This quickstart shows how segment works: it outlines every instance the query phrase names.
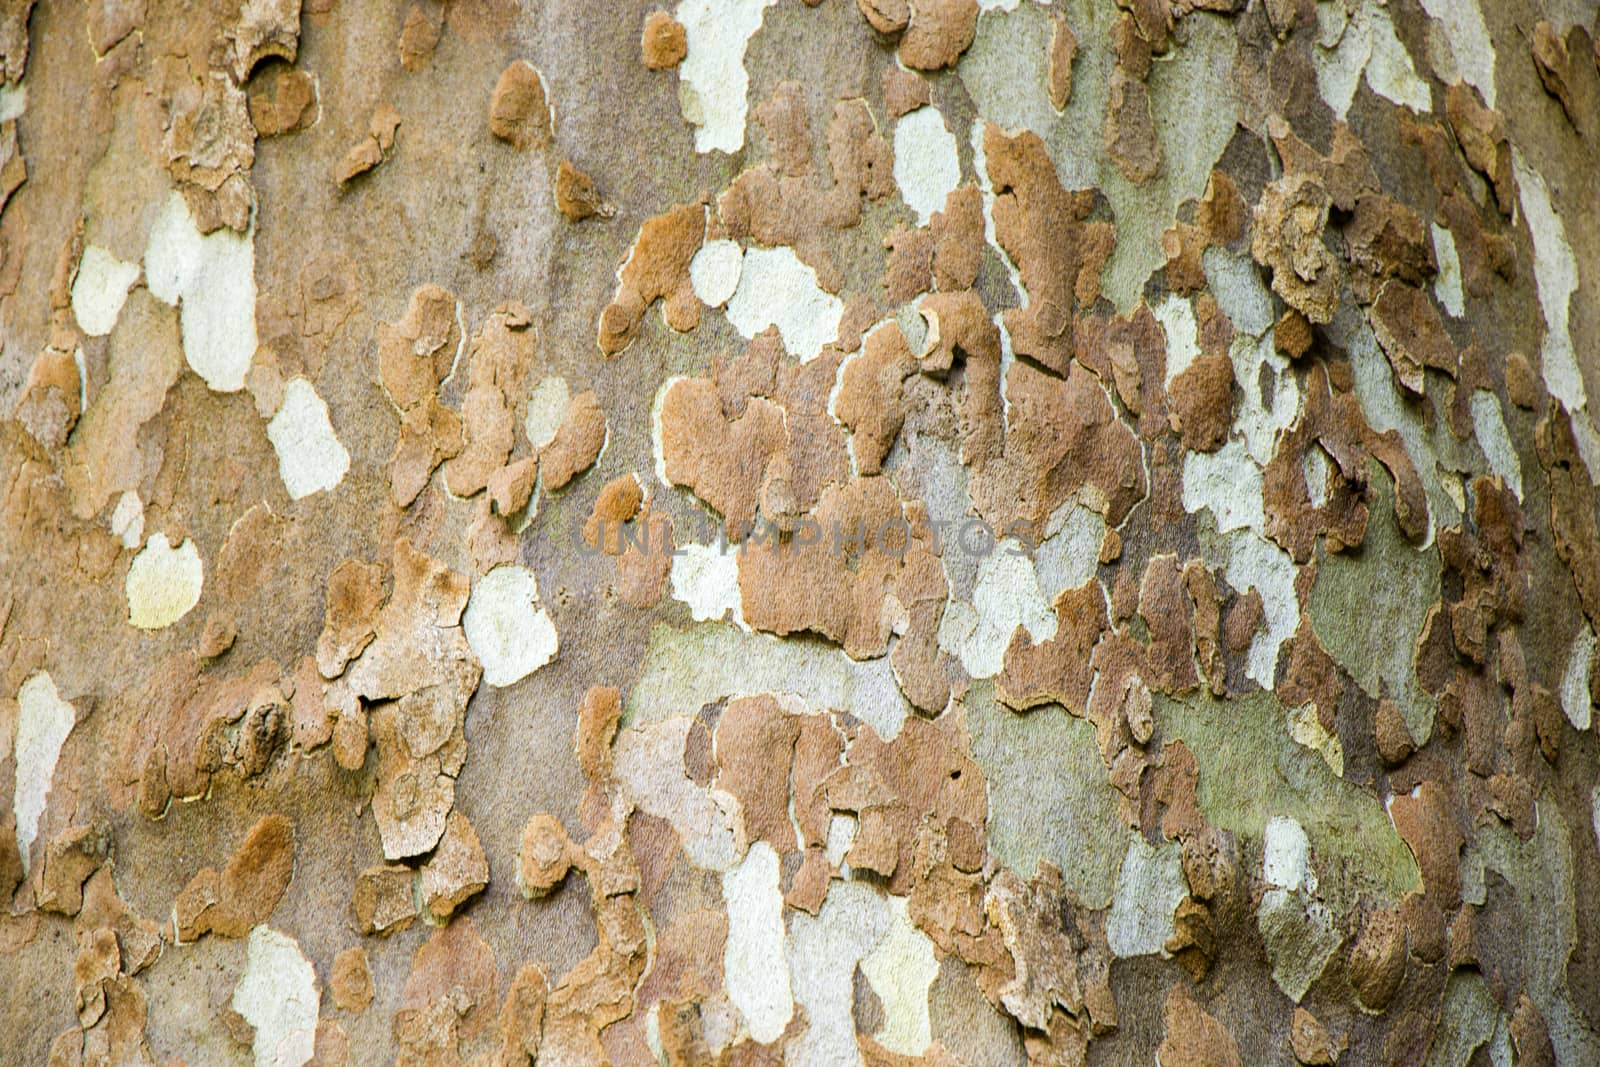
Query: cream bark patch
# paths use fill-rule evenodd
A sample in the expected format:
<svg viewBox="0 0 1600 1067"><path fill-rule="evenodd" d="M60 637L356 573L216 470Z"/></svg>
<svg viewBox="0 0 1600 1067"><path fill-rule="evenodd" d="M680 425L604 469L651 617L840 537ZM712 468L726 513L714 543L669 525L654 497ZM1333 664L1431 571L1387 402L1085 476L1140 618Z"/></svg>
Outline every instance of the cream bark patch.
<svg viewBox="0 0 1600 1067"><path fill-rule="evenodd" d="M319 1009L319 995L316 973L294 939L263 924L250 932L246 967L231 999L231 1007L254 1028L252 1051L256 1067L300 1067L314 1056Z"/></svg>
<svg viewBox="0 0 1600 1067"><path fill-rule="evenodd" d="M184 617L199 601L205 572L197 548L191 540L185 540L176 547L171 546L165 534L158 532L152 536L130 565L125 582L129 623L137 628L149 630L166 628Z"/></svg>
<svg viewBox="0 0 1600 1067"><path fill-rule="evenodd" d="M743 146L747 111L748 76L744 66L745 51L751 37L761 28L765 10L777 0L682 0L675 13L685 32L687 53L678 68L680 106L684 119L695 127L696 152L735 152Z"/></svg>
<svg viewBox="0 0 1600 1067"><path fill-rule="evenodd" d="M1489 108L1496 107L1495 52L1480 6L1480 0L1421 0L1421 5L1428 15L1440 23L1459 72L1465 81L1479 90Z"/></svg>
<svg viewBox="0 0 1600 1067"><path fill-rule="evenodd" d="M1432 101L1428 84L1417 75L1409 53L1399 39L1389 16L1383 8L1370 4L1363 7L1363 12L1372 12L1371 33L1372 49L1365 73L1368 85L1380 96L1419 113L1428 112Z"/></svg>
<svg viewBox="0 0 1600 1067"><path fill-rule="evenodd" d="M110 520L111 533L118 537L124 548L137 548L143 540L144 511L142 502L136 492L126 491L119 496Z"/></svg>
<svg viewBox="0 0 1600 1067"><path fill-rule="evenodd" d="M613 746L613 764L617 780L625 786L638 810L669 822L677 833L686 858L701 870L725 872L725 879L741 859L742 838L739 802L727 792L698 785L685 774L683 760L687 738L694 720L682 715L624 729ZM748 871L735 880L747 889L755 874Z"/></svg>
<svg viewBox="0 0 1600 1067"><path fill-rule="evenodd" d="M957 187L961 178L956 139L947 127L940 111L932 106L925 106L905 115L894 126L894 176L903 201L916 212L918 225L927 225L933 213L944 209L947 195Z"/></svg>
<svg viewBox="0 0 1600 1067"><path fill-rule="evenodd" d="M1530 168L1520 151L1513 150L1512 160L1521 202L1534 247L1534 273L1546 327L1541 350L1543 380L1551 395L1560 400L1570 414L1573 433L1593 484L1600 485L1600 440L1587 407L1586 391L1572 342L1569 305L1579 283L1577 261L1542 175Z"/></svg>
<svg viewBox="0 0 1600 1067"><path fill-rule="evenodd" d="M735 293L742 271L743 251L737 242L729 239L707 240L691 259L689 270L695 294L706 306L720 307L726 304Z"/></svg>
<svg viewBox="0 0 1600 1067"><path fill-rule="evenodd" d="M532 389L527 403L524 430L529 443L537 450L542 450L553 441L563 422L569 401L569 390L566 381L560 377L552 376L541 379Z"/></svg>
<svg viewBox="0 0 1600 1067"><path fill-rule="evenodd" d="M1597 643L1595 632L1586 623L1581 626L1570 647L1560 690L1560 697L1564 713L1574 728L1580 731L1588 730L1592 720L1591 678Z"/></svg>
<svg viewBox="0 0 1600 1067"><path fill-rule="evenodd" d="M817 917L797 913L791 921L786 953L795 1002L805 1010L810 1024L791 1048L796 1063L860 1064L853 1013L852 975L858 963L872 952L888 932L893 920L887 898L863 883L851 881L833 885Z"/></svg>
<svg viewBox="0 0 1600 1067"><path fill-rule="evenodd" d="M151 231L144 259L146 282L152 294L168 304L179 305L183 350L190 367L216 392L233 392L243 388L257 345L253 231L240 235L224 227L202 236L181 193L171 192Z"/></svg>
<svg viewBox="0 0 1600 1067"><path fill-rule="evenodd" d="M1005 541L981 563L970 607L959 602L946 612L939 634L940 646L959 656L966 672L974 678L988 678L1000 672L1006 650L1017 627L1022 626L1035 644L1050 639L1056 633L1057 618L1040 589L1038 575L1015 541Z"/></svg>
<svg viewBox="0 0 1600 1067"><path fill-rule="evenodd" d="M805 363L817 357L823 346L837 338L845 306L840 298L819 288L815 270L800 261L792 248L784 246L776 248L752 248L746 251L736 290L726 306L727 318L744 337L752 338L770 326L777 326L786 349Z"/></svg>
<svg viewBox="0 0 1600 1067"><path fill-rule="evenodd" d="M1454 239L1449 229L1432 223L1431 230L1434 251L1439 270L1432 287L1436 299L1452 317L1461 318L1465 313L1460 260Z"/></svg>
<svg viewBox="0 0 1600 1067"><path fill-rule="evenodd" d="M1170 387L1174 379L1200 356L1198 330L1191 301L1170 294L1151 310L1161 325L1166 341L1165 385Z"/></svg>
<svg viewBox="0 0 1600 1067"><path fill-rule="evenodd" d="M825 848L825 856L831 868L840 868L842 873L847 875L848 868L842 866L845 855L853 845L859 825L856 817L847 813L835 813L830 817Z"/></svg>
<svg viewBox="0 0 1600 1067"><path fill-rule="evenodd" d="M1229 348L1236 386L1242 395L1235 419L1235 429L1242 434L1251 457L1257 465L1266 466L1276 450L1278 438L1294 421L1299 411L1301 398L1298 384L1287 359L1277 352L1270 331L1260 339L1240 338Z"/></svg>
<svg viewBox="0 0 1600 1067"><path fill-rule="evenodd" d="M559 643L556 629L540 599L536 579L531 571L519 566L498 566L475 583L462 619L462 627L469 644L483 666L483 680L495 687L510 686L556 658Z"/></svg>
<svg viewBox="0 0 1600 1067"><path fill-rule="evenodd" d="M23 116L27 109L27 86L20 84L9 84L0 89L0 122L13 121Z"/></svg>
<svg viewBox="0 0 1600 1067"><path fill-rule="evenodd" d="M23 875L29 872L31 847L44 811L56 764L62 747L75 722L76 715L73 706L61 698L49 674L41 671L24 682L17 694L18 712L15 741L12 749L15 759L15 785L13 799L17 844Z"/></svg>
<svg viewBox="0 0 1600 1067"><path fill-rule="evenodd" d="M319 491L331 490L341 482L350 465L349 453L339 441L331 425L327 404L317 394L311 383L302 378L294 378L285 386L282 404L267 426L268 437L278 457L280 475L291 499L297 500Z"/></svg>
<svg viewBox="0 0 1600 1067"><path fill-rule="evenodd" d="M1256 590L1261 596L1265 626L1252 638L1248 654L1247 675L1265 688L1274 684L1279 652L1284 642L1293 635L1299 620L1299 605L1295 590L1295 579L1298 572L1291 557L1276 544L1249 530L1233 532L1229 540L1229 560L1226 571L1227 582L1238 590Z"/></svg>
<svg viewBox="0 0 1600 1067"><path fill-rule="evenodd" d="M1396 104L1424 113L1429 110L1431 101L1428 84L1419 77L1404 46L1399 40L1387 9L1378 3L1364 3L1348 14L1340 3L1324 2L1317 5L1317 37L1321 51L1317 58L1316 72L1319 89L1324 100L1341 120L1346 116L1363 74L1372 91Z"/></svg>
<svg viewBox="0 0 1600 1067"><path fill-rule="evenodd" d="M770 844L760 840L752 845L741 863L723 874L723 896L728 908L728 935L724 957L724 978L729 998L743 1016L752 1038L768 1044L780 1037L792 1014L793 1004L787 972L780 964L784 946L783 896L779 886L778 856Z"/></svg>
<svg viewBox="0 0 1600 1067"><path fill-rule="evenodd" d="M1310 844L1304 829L1291 817L1277 816L1268 820L1264 829L1262 879L1267 885L1289 890L1315 889L1315 878L1310 867Z"/></svg>
<svg viewBox="0 0 1600 1067"><path fill-rule="evenodd" d="M1492 391L1476 390L1471 397L1470 407L1475 434L1488 462L1491 472L1503 479L1520 500L1524 496L1520 461L1505 424L1499 399Z"/></svg>
<svg viewBox="0 0 1600 1067"><path fill-rule="evenodd" d="M751 633L732 625L707 623L680 632L662 625L653 632L637 681L626 700L626 722L658 721L721 698L766 692L796 694L807 707L847 707L888 741L898 735L911 709L895 680L888 657L859 661L821 642Z"/></svg>
<svg viewBox="0 0 1600 1067"><path fill-rule="evenodd" d="M1121 958L1159 954L1174 932L1173 913L1189 892L1183 876L1180 846L1171 842L1156 848L1137 835L1131 839L1119 874L1116 893L1106 924L1107 942L1113 954Z"/></svg>
<svg viewBox="0 0 1600 1067"><path fill-rule="evenodd" d="M1260 531L1264 524L1262 471L1250 456L1243 441L1235 438L1213 453L1187 452L1184 458L1182 499L1185 510L1191 513L1210 510L1220 532L1244 529Z"/></svg>
<svg viewBox="0 0 1600 1067"><path fill-rule="evenodd" d="M1330 734L1322 725L1315 705L1309 703L1288 711L1288 724L1290 736L1298 743L1321 756L1335 775L1342 776L1344 760L1342 743L1336 734Z"/></svg>
<svg viewBox="0 0 1600 1067"><path fill-rule="evenodd" d="M885 1017L883 1027L875 1035L880 1044L892 1052L905 1056L923 1056L932 1040L929 1007L929 989L940 971L932 941L911 922L906 897L889 897L891 923L886 934L860 964L861 969L881 1003Z"/></svg>
<svg viewBox="0 0 1600 1067"><path fill-rule="evenodd" d="M1078 588L1096 575L1098 556L1107 531L1106 523L1100 514L1075 503L1053 515L1047 536L1034 551L1034 566L1041 595L1048 601L1064 590Z"/></svg>
<svg viewBox="0 0 1600 1067"><path fill-rule="evenodd" d="M108 250L96 245L89 245L84 250L73 285L71 296L73 313L81 329L91 336L105 336L114 328L129 289L139 277L140 265L122 261Z"/></svg>
<svg viewBox="0 0 1600 1067"><path fill-rule="evenodd" d="M679 546L673 554L670 576L673 597L687 605L694 621L720 621L726 618L742 625L737 556L733 550L711 546L690 544Z"/></svg>

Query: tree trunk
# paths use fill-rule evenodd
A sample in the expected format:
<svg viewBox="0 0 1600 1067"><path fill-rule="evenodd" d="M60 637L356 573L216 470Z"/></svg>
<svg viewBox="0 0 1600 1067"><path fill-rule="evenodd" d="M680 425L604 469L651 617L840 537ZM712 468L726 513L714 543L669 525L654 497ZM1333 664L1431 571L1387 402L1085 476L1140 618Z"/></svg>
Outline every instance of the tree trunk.
<svg viewBox="0 0 1600 1067"><path fill-rule="evenodd" d="M558 0L0 0L0 896L0 1060L62 1064L1065 1064L1600 1064L1600 752L1590 722L1600 695L1600 428L1600 67L1595 4L1523 0L684 0L674 8Z"/></svg>

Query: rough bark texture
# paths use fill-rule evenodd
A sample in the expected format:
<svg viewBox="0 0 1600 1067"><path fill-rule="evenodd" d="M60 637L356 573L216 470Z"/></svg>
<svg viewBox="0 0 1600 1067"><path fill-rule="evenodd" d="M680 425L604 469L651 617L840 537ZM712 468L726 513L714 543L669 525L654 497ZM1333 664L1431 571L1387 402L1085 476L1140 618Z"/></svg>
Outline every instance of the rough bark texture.
<svg viewBox="0 0 1600 1067"><path fill-rule="evenodd" d="M1600 1064L1600 746L1590 725L1600 689L1600 431L1600 63L1593 1L1313 0L688 0L677 7L564 0L2 0L0 24L0 987L0 1059L24 1064L307 1064L1331 1064Z"/></svg>

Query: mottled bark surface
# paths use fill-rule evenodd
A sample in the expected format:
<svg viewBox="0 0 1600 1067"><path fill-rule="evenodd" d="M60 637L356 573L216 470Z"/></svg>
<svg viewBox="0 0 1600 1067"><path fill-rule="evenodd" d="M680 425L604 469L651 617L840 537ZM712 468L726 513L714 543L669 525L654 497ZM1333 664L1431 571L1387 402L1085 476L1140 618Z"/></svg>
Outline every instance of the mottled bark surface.
<svg viewBox="0 0 1600 1067"><path fill-rule="evenodd" d="M1600 510L1600 62L1593 0L686 0L676 7L521 0L0 0L0 988L0 1060L27 1064L410 1064L1597 1064L1600 1051L1600 742Z"/></svg>

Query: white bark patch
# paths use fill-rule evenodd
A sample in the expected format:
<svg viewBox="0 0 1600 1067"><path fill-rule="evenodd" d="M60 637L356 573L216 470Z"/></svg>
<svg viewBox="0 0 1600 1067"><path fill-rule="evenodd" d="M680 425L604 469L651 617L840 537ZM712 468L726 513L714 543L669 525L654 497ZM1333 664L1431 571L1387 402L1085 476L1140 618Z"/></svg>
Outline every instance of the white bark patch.
<svg viewBox="0 0 1600 1067"><path fill-rule="evenodd" d="M836 646L749 632L731 625L701 624L679 631L664 626L654 632L635 686L628 696L624 722L659 721L722 698L767 693L793 694L808 708L849 708L856 717L870 724L885 741L897 737L911 709L893 675L888 657L855 662Z"/></svg>
<svg viewBox="0 0 1600 1067"><path fill-rule="evenodd" d="M989 678L999 673L1015 629L1022 625L1035 645L1056 635L1057 621L1053 610L1043 594L1034 568L1015 541L1001 541L994 552L981 562L971 605L953 601L940 624L939 639L941 647L959 657L970 678Z"/></svg>
<svg viewBox="0 0 1600 1067"><path fill-rule="evenodd" d="M685 120L695 127L695 150L701 154L715 150L734 153L744 145L747 110L748 76L743 63L748 42L761 27L765 9L777 0L683 0L676 9L676 19L684 26L687 54L678 67L680 109Z"/></svg>
<svg viewBox="0 0 1600 1067"><path fill-rule="evenodd" d="M1505 425L1499 399L1494 393L1486 390L1476 390L1470 399L1470 409L1473 421L1475 436L1486 457L1491 471L1503 479L1520 500L1524 497L1519 458Z"/></svg>
<svg viewBox="0 0 1600 1067"><path fill-rule="evenodd" d="M667 477L663 433L663 413L665 397L677 382L684 380L684 376L668 376L658 388L652 401L651 416L652 449L653 467L659 483L670 488L675 484Z"/></svg>
<svg viewBox="0 0 1600 1067"><path fill-rule="evenodd" d="M726 304L736 290L742 270L743 250L736 241L725 239L707 240L691 259L689 270L691 283L698 299L707 306L720 307Z"/></svg>
<svg viewBox="0 0 1600 1067"><path fill-rule="evenodd" d="M261 924L250 931L246 968L232 996L231 1007L256 1030L252 1050L256 1067L301 1067L314 1055L315 1033L319 1015L319 996L315 971L292 938Z"/></svg>
<svg viewBox="0 0 1600 1067"><path fill-rule="evenodd" d="M110 519L111 532L119 538L123 547L131 549L138 547L143 538L144 515L142 501L134 491L124 491L119 498Z"/></svg>
<svg viewBox="0 0 1600 1067"><path fill-rule="evenodd" d="M0 89L0 122L12 121L21 117L26 113L27 103L27 86L20 83L13 83Z"/></svg>
<svg viewBox="0 0 1600 1067"><path fill-rule="evenodd" d="M1105 521L1099 513L1073 502L1053 514L1047 536L1034 551L1034 564L1040 590L1046 601L1053 603L1055 597L1065 590L1079 588L1096 575L1098 567L1098 556L1106 531Z"/></svg>
<svg viewBox="0 0 1600 1067"><path fill-rule="evenodd" d="M1233 429L1243 434L1250 455L1258 466L1265 467L1274 456L1280 436L1298 419L1301 403L1300 387L1288 360L1276 350L1273 331L1269 331L1258 340L1239 338L1231 345L1229 353L1240 398ZM1271 377L1272 393L1269 403L1262 386L1263 371Z"/></svg>
<svg viewBox="0 0 1600 1067"><path fill-rule="evenodd" d="M171 546L165 534L158 532L152 536L130 565L124 586L129 606L129 623L137 628L151 630L165 628L180 620L199 602L205 569L193 540L185 540L175 548Z"/></svg>
<svg viewBox="0 0 1600 1067"><path fill-rule="evenodd" d="M1331 469L1329 462L1330 458L1320 443L1314 442L1307 448L1302 460L1302 473L1306 483L1311 504L1320 509L1327 501L1328 480Z"/></svg>
<svg viewBox="0 0 1600 1067"><path fill-rule="evenodd" d="M728 931L724 957L725 985L729 999L739 1009L754 1040L768 1044L781 1036L791 1017L793 1006L788 973L781 965L784 947L783 897L779 882L778 857L770 845L761 840L752 845L742 863L723 874L723 890L728 916Z"/></svg>
<svg viewBox="0 0 1600 1067"><path fill-rule="evenodd" d="M1268 821L1264 830L1262 878L1268 885L1292 891L1304 888L1315 892L1316 880L1310 864L1310 849L1308 837L1299 823L1292 818L1277 815Z"/></svg>
<svg viewBox="0 0 1600 1067"><path fill-rule="evenodd" d="M1321 724L1316 706L1309 703L1290 710L1287 716L1290 735L1295 742L1320 756L1336 776L1342 777L1344 761L1342 743L1337 736L1326 731Z"/></svg>
<svg viewBox="0 0 1600 1067"><path fill-rule="evenodd" d="M1182 873L1181 848L1174 842L1156 848L1137 835L1131 838L1119 873L1116 893L1107 919L1106 932L1108 947L1119 958L1160 954L1175 932L1174 911L1189 892Z"/></svg>
<svg viewBox="0 0 1600 1067"><path fill-rule="evenodd" d="M1398 37L1386 8L1368 4L1360 10L1367 15L1371 29L1372 51L1365 72L1368 85L1374 92L1396 104L1407 107L1420 114L1431 110L1431 95L1428 84L1416 72L1410 55Z"/></svg>
<svg viewBox="0 0 1600 1067"><path fill-rule="evenodd" d="M1441 472L1459 464L1441 458L1455 447L1444 439L1437 419L1425 425L1419 406L1405 398L1366 318L1351 305L1344 305L1329 328L1331 337L1350 355L1356 397L1369 425L1378 433L1398 431L1426 492L1428 507L1428 530L1421 546L1431 546L1437 527L1453 525L1459 521L1464 501L1458 482L1455 486Z"/></svg>
<svg viewBox="0 0 1600 1067"><path fill-rule="evenodd" d="M1596 840L1597 851L1600 851L1600 786L1595 786L1591 792L1591 821Z"/></svg>
<svg viewBox="0 0 1600 1067"><path fill-rule="evenodd" d="M834 812L830 819L825 847L825 856L831 868L838 869L848 878L847 868L844 864L844 857L853 846L858 828L858 820L853 814Z"/></svg>
<svg viewBox="0 0 1600 1067"><path fill-rule="evenodd" d="M1462 276L1458 253L1450 229L1431 223L1432 241L1439 270L1432 286L1435 297L1451 316L1460 319L1464 314L1464 297L1462 289Z"/></svg>
<svg viewBox="0 0 1600 1067"><path fill-rule="evenodd" d="M40 671L25 681L17 693L18 711L15 741L12 749L15 759L14 807L17 844L24 876L28 874L30 848L36 836L39 822L44 812L55 766L62 747L75 722L75 711L72 705L62 699L48 673Z"/></svg>
<svg viewBox="0 0 1600 1067"><path fill-rule="evenodd" d="M105 336L113 330L129 290L139 276L140 265L122 261L105 248L90 244L84 249L71 292L71 302L74 316L80 328L89 336Z"/></svg>
<svg viewBox="0 0 1600 1067"><path fill-rule="evenodd" d="M861 882L846 881L833 884L817 917L796 912L792 919L787 954L794 999L805 1010L810 1026L789 1046L789 1062L805 1064L854 1065L861 1063L854 1019L852 977L857 963L871 953L888 932L892 918L887 898Z"/></svg>
<svg viewBox="0 0 1600 1067"><path fill-rule="evenodd" d="M1592 707L1589 689L1590 685L1592 665L1597 643L1596 635L1586 622L1580 628L1572 644L1561 687L1560 694L1564 712L1575 729L1582 731L1589 729L1592 718Z"/></svg>
<svg viewBox="0 0 1600 1067"><path fill-rule="evenodd" d="M1316 42L1321 51L1313 53L1319 92L1327 104L1341 117L1347 112L1371 53L1370 35L1356 31L1350 15L1341 3L1325 2L1317 5L1318 30Z"/></svg>
<svg viewBox="0 0 1600 1067"><path fill-rule="evenodd" d="M1292 636L1299 624L1299 604L1294 582L1298 572L1292 558L1278 546L1253 531L1237 531L1229 539L1229 560L1226 573L1227 582L1236 590L1243 592L1254 587L1261 595L1263 606L1263 627L1254 636L1247 656L1247 675L1265 688L1273 687L1277 660L1282 644Z"/></svg>
<svg viewBox="0 0 1600 1067"><path fill-rule="evenodd" d="M1421 0L1421 4L1428 15L1440 23L1462 80L1478 89L1488 108L1496 107L1496 89L1494 71L1496 57L1478 0Z"/></svg>
<svg viewBox="0 0 1600 1067"><path fill-rule="evenodd" d="M678 548L673 557L670 574L673 597L689 606L694 621L721 621L726 617L743 627L741 592L738 583L738 560L734 552L696 544L686 544Z"/></svg>
<svg viewBox="0 0 1600 1067"><path fill-rule="evenodd" d="M1297 569L1291 556L1264 536L1263 474L1244 442L1236 437L1214 453L1186 453L1183 478L1183 507L1191 514L1208 509L1215 519L1219 533L1229 534L1229 559L1226 572L1227 581L1240 593L1255 587L1263 601L1263 627L1255 634L1248 655L1247 675L1268 689L1273 685L1278 652L1299 624L1299 604L1294 585ZM1292 381L1292 376L1285 374L1279 382ZM1265 440L1274 441L1276 431Z"/></svg>
<svg viewBox="0 0 1600 1067"><path fill-rule="evenodd" d="M1259 339L1275 324L1275 314L1271 295L1258 268L1249 255L1230 252L1223 248L1207 248L1202 255L1202 265L1208 284L1219 307L1228 317L1238 332Z"/></svg>
<svg viewBox="0 0 1600 1067"><path fill-rule="evenodd" d="M776 324L787 351L806 363L818 356L823 346L836 339L843 314L843 300L819 287L814 269L802 263L790 246L769 249L754 247L745 252L739 283L725 310L728 320L747 340Z"/></svg>
<svg viewBox="0 0 1600 1067"><path fill-rule="evenodd" d="M1578 286L1577 262L1542 176L1526 164L1520 152L1513 147L1512 162L1520 199L1534 248L1534 273L1546 327L1541 351L1543 380L1550 394L1560 401L1569 414L1574 436L1593 483L1600 484L1600 441L1587 411L1585 386L1575 358L1569 327L1569 303Z"/></svg>
<svg viewBox="0 0 1600 1067"><path fill-rule="evenodd" d="M1166 346L1165 384L1169 387L1175 377L1187 369L1200 354L1197 323L1192 306L1188 299L1170 294L1151 310L1163 329Z"/></svg>
<svg viewBox="0 0 1600 1067"><path fill-rule="evenodd" d="M243 387L257 345L253 241L253 231L242 236L224 227L206 235L200 234L181 194L173 191L152 228L145 255L146 282L151 293L159 299L180 308L182 345L187 362L214 392L235 392Z"/></svg>
<svg viewBox="0 0 1600 1067"><path fill-rule="evenodd" d="M504 565L493 569L474 585L461 622L467 641L483 667L483 681L494 687L504 687L515 683L554 659L558 650L558 636L553 623L540 600L535 577L530 570L520 566Z"/></svg>
<svg viewBox="0 0 1600 1067"><path fill-rule="evenodd" d="M928 1001L929 988L940 970L931 940L910 922L907 897L890 897L888 901L892 919L887 933L861 962L861 970L879 998L885 1016L883 1028L873 1036L889 1051L902 1055L916 1057L924 1054L932 1040Z"/></svg>
<svg viewBox="0 0 1600 1067"><path fill-rule="evenodd" d="M1375 3L1364 4L1348 16L1342 4L1325 2L1318 5L1318 49L1313 54L1320 95L1341 120L1347 115L1363 73L1370 90L1394 103L1424 114L1432 108L1428 84L1417 75L1410 56L1398 38L1387 9Z"/></svg>
<svg viewBox="0 0 1600 1067"><path fill-rule="evenodd" d="M738 800L726 792L698 786L685 772L683 760L687 736L694 719L681 715L658 722L631 726L621 731L613 747L613 767L617 780L624 785L637 809L669 822L679 837L685 856L700 870L727 871L739 857L739 841L735 829L741 817Z"/></svg>
<svg viewBox="0 0 1600 1067"><path fill-rule="evenodd" d="M285 386L282 404L267 426L267 434L277 454L281 478L291 499L297 500L316 492L333 489L341 482L350 465L349 453L337 438L330 422L328 408L308 380L296 377Z"/></svg>
<svg viewBox="0 0 1600 1067"><path fill-rule="evenodd" d="M527 405L524 426L526 436L535 450L542 450L553 441L564 419L569 400L569 390L564 378L552 376L540 380L531 391Z"/></svg>
<svg viewBox="0 0 1600 1067"><path fill-rule="evenodd" d="M1264 527L1263 475L1240 439L1233 439L1214 452L1186 452L1184 462L1182 499L1185 510L1192 514L1204 509L1213 512L1219 533L1242 529L1261 531Z"/></svg>
<svg viewBox="0 0 1600 1067"><path fill-rule="evenodd" d="M932 214L943 209L947 196L960 183L960 170L956 139L946 126L941 112L933 106L925 106L908 113L896 123L894 134L894 176L903 201L916 212L919 226L927 226Z"/></svg>

